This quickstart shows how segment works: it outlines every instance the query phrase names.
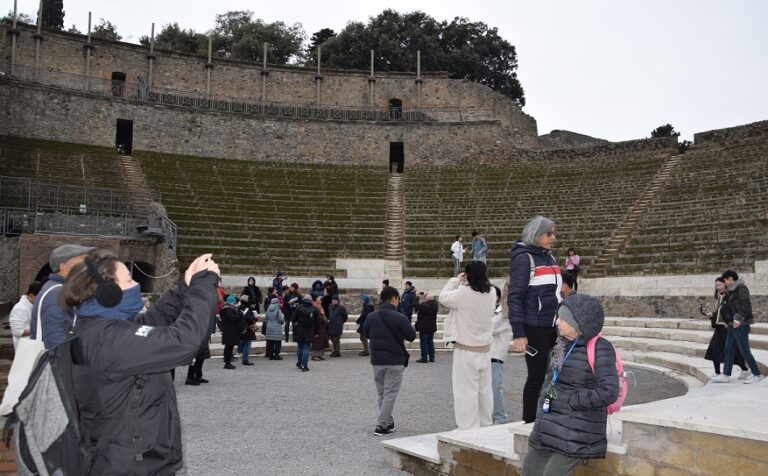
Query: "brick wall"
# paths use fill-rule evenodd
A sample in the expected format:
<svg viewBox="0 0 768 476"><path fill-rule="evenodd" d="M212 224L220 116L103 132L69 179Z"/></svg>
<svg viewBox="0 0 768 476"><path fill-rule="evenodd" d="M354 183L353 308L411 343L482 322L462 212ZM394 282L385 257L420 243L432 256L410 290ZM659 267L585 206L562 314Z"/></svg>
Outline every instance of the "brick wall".
<svg viewBox="0 0 768 476"><path fill-rule="evenodd" d="M229 113L203 112L193 110L105 98L96 98L79 93L22 85L0 79L0 101L5 107L0 112L0 134L114 147L117 118L133 120L133 149L199 156L249 160L331 163L354 163L388 167L390 142L405 142L405 164L443 164L477 160L484 157L506 157L516 145L499 121L452 123L401 123L387 124L364 122L319 121L259 118Z"/></svg>
<svg viewBox="0 0 768 476"><path fill-rule="evenodd" d="M3 271L0 274L0 301L12 301L14 304L21 294L26 291L26 287L19 286L18 280L19 278L19 242L18 238L12 238L0 237L0 267Z"/></svg>
<svg viewBox="0 0 768 476"><path fill-rule="evenodd" d="M467 81L449 79L445 72L425 72L423 77L421 106L426 107L457 107L486 110L487 118L500 120L508 133L520 136L520 144L535 143L537 134L535 120L522 112L514 102L484 86ZM206 68L207 58L156 50L153 71L153 87L202 93L206 92ZM91 76L109 79L114 71L125 72L127 81L136 82L139 76L148 77L149 61L147 57L148 49L138 45L93 39ZM261 64L214 58L211 74L211 95L261 100L262 84ZM271 101L307 104L315 104L316 96L315 69L268 65L269 73L266 77L266 100ZM41 47L40 68L77 74L85 74L84 36L45 30ZM368 106L371 100L367 71L322 70L321 103L325 105ZM386 108L390 98L402 99L404 108L418 104L415 73L376 73L373 103L380 108ZM17 65L34 66L34 28L21 26L17 46ZM10 60L10 37L6 33L10 25L0 23L0 38L5 39L0 53L5 61Z"/></svg>
<svg viewBox="0 0 768 476"><path fill-rule="evenodd" d="M14 289L19 289L19 293L25 291L28 285L47 264L51 251L62 244L77 244L109 249L115 252L123 262L139 261L149 263L155 270L155 276L165 275L176 266L175 255L163 244L156 244L150 240L126 240L119 237L106 237L83 235L42 234L25 234L20 237L17 252L17 259L22 263L18 275L18 283L15 283ZM173 285L178 279L178 272L155 281L152 292L161 292Z"/></svg>

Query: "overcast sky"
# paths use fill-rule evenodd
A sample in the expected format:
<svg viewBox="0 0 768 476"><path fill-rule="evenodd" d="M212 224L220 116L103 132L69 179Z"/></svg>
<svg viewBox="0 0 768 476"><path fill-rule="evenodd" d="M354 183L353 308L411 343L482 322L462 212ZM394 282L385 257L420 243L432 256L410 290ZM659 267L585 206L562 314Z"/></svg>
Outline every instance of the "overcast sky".
<svg viewBox="0 0 768 476"><path fill-rule="evenodd" d="M141 35L148 35L153 20L158 27L176 21L183 27L203 32L213 27L215 14L233 10L252 9L258 19L302 24L308 36L325 26L338 31L349 21L363 21L389 7L401 12L421 10L441 21L461 16L493 26L518 49L519 77L525 91L527 113L537 118L540 135L555 129L565 129L615 141L647 137L657 125L670 123L689 140L693 133L768 119L768 1L762 0L525 0L392 0L260 1L230 0L210 1L188 0L64 0L66 28L74 24L82 31L86 31L88 10L93 12L94 22L103 17L114 23L125 41L136 42ZM19 11L36 16L38 0L19 0ZM3 0L4 10L12 9L13 0Z"/></svg>

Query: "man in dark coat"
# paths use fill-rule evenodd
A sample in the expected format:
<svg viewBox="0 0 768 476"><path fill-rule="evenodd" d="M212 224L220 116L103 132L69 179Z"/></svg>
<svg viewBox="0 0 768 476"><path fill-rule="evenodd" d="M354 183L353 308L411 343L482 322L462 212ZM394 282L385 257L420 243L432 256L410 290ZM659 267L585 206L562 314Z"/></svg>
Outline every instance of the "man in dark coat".
<svg viewBox="0 0 768 476"><path fill-rule="evenodd" d="M573 294L562 302L557 312L558 340L553 352L552 363L540 395L534 427L529 439L529 447L523 463L523 474L568 474L584 458L604 458L607 447L606 429L607 421L607 407L616 401L619 395L619 381L616 367L615 350L609 341L601 337L595 343L594 372L589 363L587 353L587 341L595 337L602 330L604 319L603 308L595 298L580 294Z"/></svg>
<svg viewBox="0 0 768 476"><path fill-rule="evenodd" d="M224 369L235 369L236 367L232 364L234 347L240 343L240 335L245 326L245 321L243 316L236 307L237 299L234 295L230 295L227 299L219 314L221 323L220 324L222 332L222 343L224 346Z"/></svg>
<svg viewBox="0 0 768 476"><path fill-rule="evenodd" d="M379 310L371 313L365 320L363 332L370 340L370 357L374 373L374 378L378 396L378 403L380 411L374 432L376 436L391 434L395 427L392 414L395 402L400 389L404 369L407 364L407 352L404 347L404 340L414 341L416 337L416 332L407 318L396 310L399 302L399 292L394 288L386 286L381 293L380 300L381 304Z"/></svg>
<svg viewBox="0 0 768 476"><path fill-rule="evenodd" d="M340 303L338 295L333 295L329 309L329 317L328 332L333 345L333 351L330 355L330 357L340 357L340 340L343 333L344 324L348 319L348 313L345 307Z"/></svg>
<svg viewBox="0 0 768 476"><path fill-rule="evenodd" d="M309 371L308 363L311 345L318 334L320 330L320 314L313 304L312 295L306 294L294 314L295 321L294 332L294 337L297 344L297 362L296 366L303 371Z"/></svg>
<svg viewBox="0 0 768 476"><path fill-rule="evenodd" d="M435 362L434 334L437 330L437 316L439 306L433 295L426 293L421 293L416 302L417 320L415 326L416 330L419 334L421 357L417 362L422 363Z"/></svg>

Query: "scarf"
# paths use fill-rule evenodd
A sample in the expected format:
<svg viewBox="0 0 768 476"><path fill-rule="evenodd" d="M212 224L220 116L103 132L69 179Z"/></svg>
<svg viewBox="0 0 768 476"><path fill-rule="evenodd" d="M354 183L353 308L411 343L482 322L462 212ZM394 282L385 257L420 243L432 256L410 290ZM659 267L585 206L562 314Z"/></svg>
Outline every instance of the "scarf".
<svg viewBox="0 0 768 476"><path fill-rule="evenodd" d="M107 319L118 320L127 320L132 318L142 310L144 306L143 302L141 298L140 286L138 284L122 291L122 300L114 307L109 308L99 304L95 298L89 299L82 303L77 310L77 314L84 316L96 316Z"/></svg>
<svg viewBox="0 0 768 476"><path fill-rule="evenodd" d="M571 341L562 336L558 336L556 343L553 350L552 357L552 363L553 367L559 371L557 372L562 371L562 368L564 361L565 350L567 345L572 344L573 341Z"/></svg>

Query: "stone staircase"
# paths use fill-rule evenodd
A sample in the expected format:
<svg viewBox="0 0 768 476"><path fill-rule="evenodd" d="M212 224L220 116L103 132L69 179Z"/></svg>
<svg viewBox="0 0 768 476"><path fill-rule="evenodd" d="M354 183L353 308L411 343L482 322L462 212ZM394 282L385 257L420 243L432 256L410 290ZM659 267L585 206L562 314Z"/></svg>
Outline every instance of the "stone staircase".
<svg viewBox="0 0 768 476"><path fill-rule="evenodd" d="M705 475L734 474L768 474L768 457L762 456L768 448L768 417L761 409L768 387L768 379L753 385L743 385L740 380L727 384L710 384L706 378L713 372L712 363L703 359L712 331L707 320L660 318L626 318L608 317L602 333L621 351L627 370L638 367L654 370L677 379L688 387L688 393L680 397L625 407L608 419L608 451L605 459L589 460L575 470L576 475L700 474ZM527 447L527 439L534 425L515 422L509 424L464 431L450 431L385 440L385 458L395 467L413 474L453 475L457 474L502 475L517 475ZM751 349L764 375L768 369L768 324L752 324L750 339ZM744 459L721 449L750 448Z"/></svg>
<svg viewBox="0 0 768 476"><path fill-rule="evenodd" d="M122 172L123 181L130 191L130 196L135 210L140 211L149 210L153 199L148 183L138 160L132 156L120 155L120 164Z"/></svg>
<svg viewBox="0 0 768 476"><path fill-rule="evenodd" d="M403 257L404 235L404 218L403 179L402 174L394 173L390 173L388 180L387 192L386 211L385 250L384 259L402 262Z"/></svg>
<svg viewBox="0 0 768 476"><path fill-rule="evenodd" d="M675 169L682 159L682 155L677 155L670 158L663 164L646 189L634 204L624 219L608 241L604 249L594 258L587 271L589 277L596 277L605 276L612 265L613 259L618 256L628 243L632 235L638 228L644 217L653 205L655 198L659 196Z"/></svg>

